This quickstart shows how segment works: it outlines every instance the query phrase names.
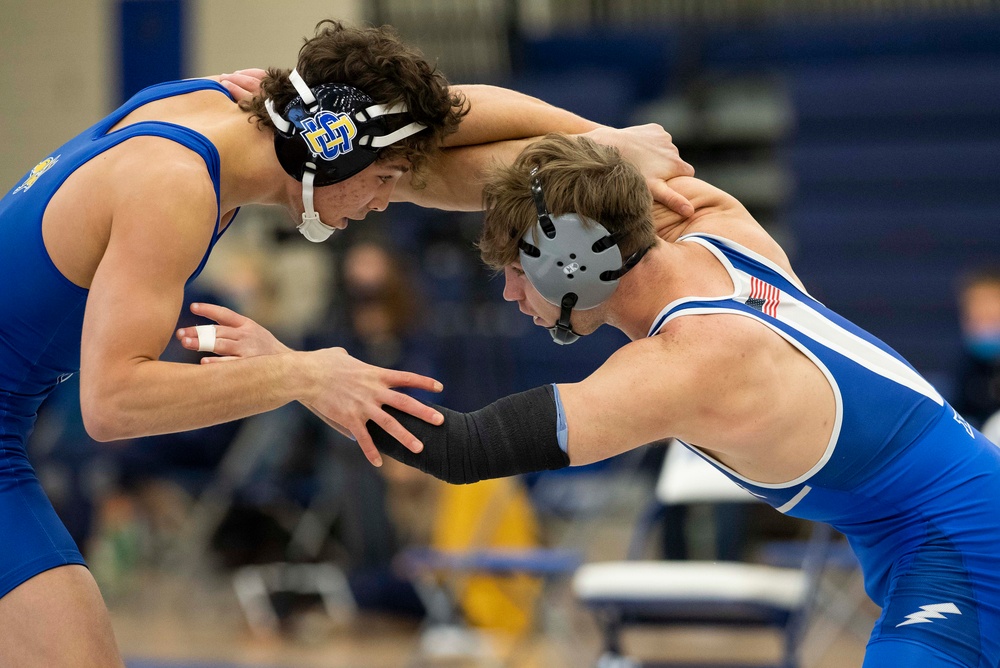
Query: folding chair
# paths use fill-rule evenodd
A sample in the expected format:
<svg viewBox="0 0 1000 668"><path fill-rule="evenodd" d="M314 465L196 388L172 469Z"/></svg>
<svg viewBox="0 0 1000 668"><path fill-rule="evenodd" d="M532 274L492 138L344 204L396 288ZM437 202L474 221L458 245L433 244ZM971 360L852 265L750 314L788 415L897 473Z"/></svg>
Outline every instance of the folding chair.
<svg viewBox="0 0 1000 668"><path fill-rule="evenodd" d="M795 668L806 617L814 599L831 530L823 524L815 526L801 568L784 568L746 562L699 561L638 561L654 524L668 505L679 504L761 501L736 485L695 453L674 442L666 455L656 489L656 500L640 519L627 561L590 563L580 568L573 579L575 597L595 614L604 636L603 654L596 664L601 668L628 668L644 665L668 666L681 664L660 661L642 664L624 655L621 638L623 628L636 625L690 626L728 628L775 628L785 635L780 668Z"/></svg>
<svg viewBox="0 0 1000 668"><path fill-rule="evenodd" d="M188 577L198 576L212 561L209 557L213 537L242 492L257 487L254 501L288 533L289 539L284 551L285 561L241 566L232 573L232 584L251 631L266 638L280 631L279 615L272 598L276 594L316 595L331 619L339 620L353 618L357 607L343 570L336 564L320 561L320 556L333 524L342 514L344 490L337 475L325 475L306 501L292 498L291 491L270 480L255 485L255 478L268 477L270 469L279 467L278 461L287 455L287 446L299 433L305 412L301 407L290 405L245 419L211 480L195 501L183 538L178 569Z"/></svg>
<svg viewBox="0 0 1000 668"><path fill-rule="evenodd" d="M434 547L407 548L397 557L396 565L412 582L427 610L427 616L416 655L411 659L410 666L431 665L442 661L473 660L479 665L517 665L530 640L538 630L539 617L544 610L546 588L560 581L566 582L583 562L582 555L577 550L541 547L537 535L539 530L531 503L521 481L517 479L501 479L481 482L470 486L449 486L443 489L436 514ZM493 644L494 639L475 628L476 622L492 627L510 641L510 647L502 651ZM507 622L502 628L494 626L502 616Z"/></svg>

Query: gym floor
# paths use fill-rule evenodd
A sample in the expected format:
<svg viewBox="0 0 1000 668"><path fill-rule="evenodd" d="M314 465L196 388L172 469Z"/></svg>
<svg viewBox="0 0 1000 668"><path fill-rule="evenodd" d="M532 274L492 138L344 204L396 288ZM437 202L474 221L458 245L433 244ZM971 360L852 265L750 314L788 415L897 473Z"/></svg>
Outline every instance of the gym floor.
<svg viewBox="0 0 1000 668"><path fill-rule="evenodd" d="M599 633L586 612L575 607L566 588L552 590L544 630L520 639L478 635L478 650L459 656L429 658L421 649L422 630L418 621L364 613L351 620L334 621L319 612L300 617L294 627L279 635L251 634L227 579L197 581L151 572L137 575L140 580L129 592L109 601L116 632L129 668L386 668L414 666L545 668L583 668L593 665L600 649ZM667 657L692 661L739 659L745 662L764 663L779 655L779 638L767 632L655 631L650 629L626 634L626 647L633 656L650 660ZM864 649L864 629L878 610L864 602L837 621L819 617L806 638L804 668L840 668L862 665Z"/></svg>

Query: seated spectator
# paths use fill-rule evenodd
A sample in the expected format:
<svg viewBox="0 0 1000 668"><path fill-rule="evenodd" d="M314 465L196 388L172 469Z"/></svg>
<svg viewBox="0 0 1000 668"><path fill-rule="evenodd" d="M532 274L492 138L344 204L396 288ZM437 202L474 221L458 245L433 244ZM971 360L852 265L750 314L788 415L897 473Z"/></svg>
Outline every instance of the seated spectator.
<svg viewBox="0 0 1000 668"><path fill-rule="evenodd" d="M1000 267L991 267L972 271L962 279L959 290L959 315L963 338L963 356L958 369L955 388L954 408L975 426L979 426L1000 409Z"/></svg>

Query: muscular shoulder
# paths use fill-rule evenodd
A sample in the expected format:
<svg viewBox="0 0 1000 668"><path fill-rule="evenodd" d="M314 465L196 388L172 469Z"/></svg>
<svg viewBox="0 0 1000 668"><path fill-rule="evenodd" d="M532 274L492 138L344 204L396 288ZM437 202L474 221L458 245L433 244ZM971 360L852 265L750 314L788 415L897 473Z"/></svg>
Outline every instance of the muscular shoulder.
<svg viewBox="0 0 1000 668"><path fill-rule="evenodd" d="M660 237L672 242L687 234L699 233L716 235L733 241L770 260L794 277L794 273L787 256L782 248L735 197L712 185L694 177L677 177L669 181L670 186L690 200L695 209L695 214L685 219L659 206L654 212L654 218Z"/></svg>
<svg viewBox="0 0 1000 668"><path fill-rule="evenodd" d="M203 157L174 141L157 137L135 137L116 147L117 154L109 156L110 162L106 174L109 180L108 189L113 195L117 205L124 207L135 206L146 208L156 206L181 215L211 214L214 219L217 207L214 185Z"/></svg>
<svg viewBox="0 0 1000 668"><path fill-rule="evenodd" d="M171 141L153 137L140 137L123 142L124 154L114 157L114 161L105 174L107 191L112 202L111 235L112 247L152 266L172 267L171 272L184 280L197 267L214 233L218 207L214 185L201 156Z"/></svg>
<svg viewBox="0 0 1000 668"><path fill-rule="evenodd" d="M624 346L613 354L595 375L605 383L612 378L622 383L621 391L639 391L657 402L669 400L672 405L683 405L693 396L692 391L702 388L706 379L711 378L730 365L734 341L740 338L726 329L723 317L714 322L702 316L689 316L669 321L656 336L636 340Z"/></svg>
<svg viewBox="0 0 1000 668"><path fill-rule="evenodd" d="M650 348L659 349L660 356L672 360L674 365L683 369L678 379L688 384L692 390L709 393L719 391L724 387L732 387L759 381L758 372L768 370L767 362L775 337L766 327L754 319L737 314L715 313L702 315L689 315L670 320L657 335L648 339Z"/></svg>
<svg viewBox="0 0 1000 668"><path fill-rule="evenodd" d="M167 178L175 182L185 181L191 183L204 180L211 184L211 178L204 158L196 152L174 140L155 136L136 136L128 139L105 153L110 166L118 178L134 182L155 181Z"/></svg>

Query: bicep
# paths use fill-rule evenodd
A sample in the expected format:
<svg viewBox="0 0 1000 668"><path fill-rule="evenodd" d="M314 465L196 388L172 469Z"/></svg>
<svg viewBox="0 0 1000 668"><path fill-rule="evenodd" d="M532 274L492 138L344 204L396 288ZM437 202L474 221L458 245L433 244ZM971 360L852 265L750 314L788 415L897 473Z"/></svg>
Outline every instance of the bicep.
<svg viewBox="0 0 1000 668"><path fill-rule="evenodd" d="M122 382L130 364L158 358L169 340L181 306L186 279L195 271L209 244L214 227L214 192L206 192L204 184L168 181L153 188L138 187L116 205L108 244L94 277L88 297L81 344L81 368L89 382Z"/></svg>
<svg viewBox="0 0 1000 668"><path fill-rule="evenodd" d="M681 364L679 353L663 350L662 342L650 338L627 345L612 356L598 370L580 383L559 385L568 431L568 454L573 465L583 465L613 456L647 443L674 436L680 427L687 405L690 369Z"/></svg>

